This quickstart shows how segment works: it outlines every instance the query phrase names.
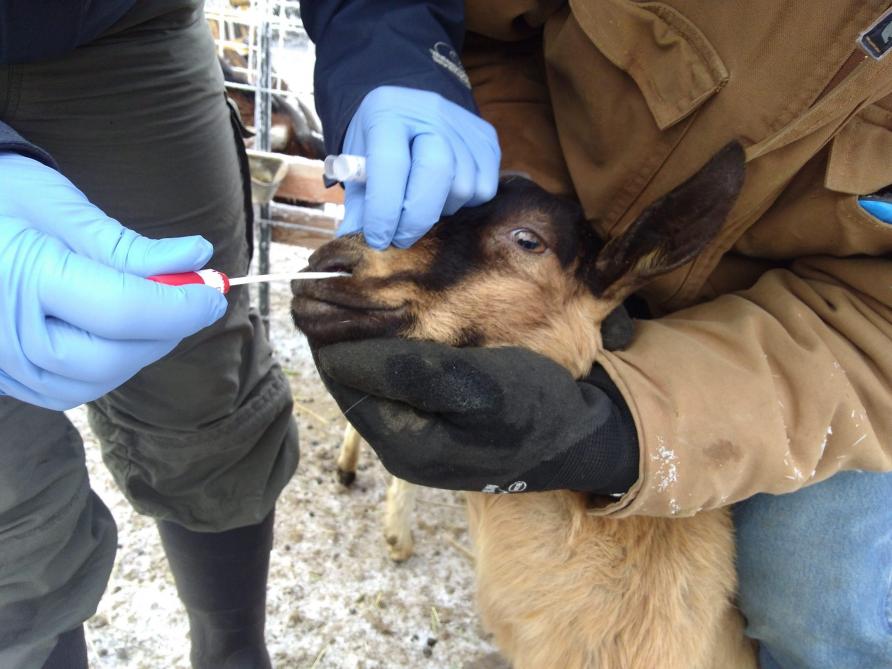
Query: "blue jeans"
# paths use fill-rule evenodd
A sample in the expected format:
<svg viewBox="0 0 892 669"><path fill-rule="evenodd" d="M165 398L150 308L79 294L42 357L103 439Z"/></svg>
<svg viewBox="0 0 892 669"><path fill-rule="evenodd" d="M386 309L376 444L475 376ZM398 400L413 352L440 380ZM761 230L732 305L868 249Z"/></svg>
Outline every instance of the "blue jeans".
<svg viewBox="0 0 892 669"><path fill-rule="evenodd" d="M748 623L746 634L760 642L761 669L892 669L892 474L844 472L820 483L785 496L758 495L735 506L734 513L738 547L739 603Z"/></svg>

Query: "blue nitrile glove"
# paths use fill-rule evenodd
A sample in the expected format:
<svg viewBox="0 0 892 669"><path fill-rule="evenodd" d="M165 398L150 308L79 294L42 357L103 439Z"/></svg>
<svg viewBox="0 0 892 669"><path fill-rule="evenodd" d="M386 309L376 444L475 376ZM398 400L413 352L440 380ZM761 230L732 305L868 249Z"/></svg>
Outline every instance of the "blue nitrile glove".
<svg viewBox="0 0 892 669"><path fill-rule="evenodd" d="M46 408L61 410L98 398L174 348L180 340L216 321L226 311L226 299L214 289L204 286L169 287L140 278L153 274L197 270L211 258L212 246L199 236L153 241L127 229L92 205L63 175L37 161L15 153L0 153L0 393Z"/></svg>
<svg viewBox="0 0 892 669"><path fill-rule="evenodd" d="M368 93L361 103L348 127L343 144L343 153L366 156L366 184L347 183L345 187L345 218L338 231L339 235L362 231L368 244L382 250L391 244L404 248L410 246L428 231L444 213L451 214L466 205L479 205L491 199L497 190L501 155L496 132L491 125L475 114L433 92L390 86L381 86Z"/></svg>
<svg viewBox="0 0 892 669"><path fill-rule="evenodd" d="M887 223L892 223L892 202L879 200L867 199L860 199L859 202L863 209L864 209L873 216Z"/></svg>

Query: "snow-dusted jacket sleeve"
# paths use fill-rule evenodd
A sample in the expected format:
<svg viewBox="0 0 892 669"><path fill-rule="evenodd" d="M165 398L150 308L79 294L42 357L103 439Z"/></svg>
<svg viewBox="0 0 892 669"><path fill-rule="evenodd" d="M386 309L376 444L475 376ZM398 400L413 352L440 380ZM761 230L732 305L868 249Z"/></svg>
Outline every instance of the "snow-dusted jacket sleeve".
<svg viewBox="0 0 892 669"><path fill-rule="evenodd" d="M892 471L890 380L892 376L892 299L892 263L885 257L836 258L817 256L796 260L789 269L767 271L753 287L641 324L630 349L606 354L602 363L627 399L637 424L642 446L639 481L623 499L601 511L614 515L689 515L699 510L723 506L762 492L781 495L823 480L842 470Z"/></svg>
<svg viewBox="0 0 892 669"><path fill-rule="evenodd" d="M402 86L434 92L471 111L476 111L468 80L459 59L464 31L463 2L454 0L439 2L352 0L308 0L301 4L303 22L316 47L315 88L316 106L323 124L326 148L331 153L338 152L348 125L357 107L368 92L381 85Z"/></svg>

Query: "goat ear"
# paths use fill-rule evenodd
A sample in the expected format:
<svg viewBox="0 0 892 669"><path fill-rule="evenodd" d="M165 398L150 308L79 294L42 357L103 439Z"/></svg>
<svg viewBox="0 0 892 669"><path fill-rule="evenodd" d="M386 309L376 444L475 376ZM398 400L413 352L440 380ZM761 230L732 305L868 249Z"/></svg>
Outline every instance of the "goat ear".
<svg viewBox="0 0 892 669"><path fill-rule="evenodd" d="M619 301L654 277L669 271L693 259L717 234L731 209L743 183L745 169L743 147L736 141L725 146L693 176L648 207L625 233L607 243L599 253L594 266L593 289L596 295Z"/></svg>

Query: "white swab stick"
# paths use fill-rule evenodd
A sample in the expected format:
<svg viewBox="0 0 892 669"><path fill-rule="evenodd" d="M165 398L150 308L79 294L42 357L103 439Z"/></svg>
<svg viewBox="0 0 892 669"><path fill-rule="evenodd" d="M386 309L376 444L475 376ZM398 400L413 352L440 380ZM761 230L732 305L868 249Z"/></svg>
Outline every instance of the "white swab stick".
<svg viewBox="0 0 892 669"><path fill-rule="evenodd" d="M251 275L229 279L230 285L240 285L252 283L256 283L277 281L298 280L321 279L350 276L348 272L300 272L296 273L283 273L273 274Z"/></svg>

